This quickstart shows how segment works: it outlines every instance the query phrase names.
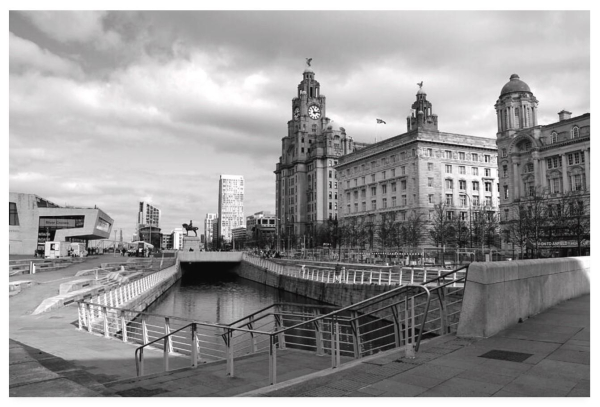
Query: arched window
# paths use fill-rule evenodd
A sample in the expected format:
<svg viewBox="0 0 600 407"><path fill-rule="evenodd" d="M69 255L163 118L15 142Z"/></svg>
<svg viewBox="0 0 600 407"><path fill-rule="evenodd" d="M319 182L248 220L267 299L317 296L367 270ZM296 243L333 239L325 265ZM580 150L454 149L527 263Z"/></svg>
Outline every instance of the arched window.
<svg viewBox="0 0 600 407"><path fill-rule="evenodd" d="M580 134L579 132L579 128L578 126L574 126L571 131L571 134L572 138L578 138Z"/></svg>
<svg viewBox="0 0 600 407"><path fill-rule="evenodd" d="M519 108L518 107L514 109L515 117L515 126L516 128L520 128L519 112Z"/></svg>
<svg viewBox="0 0 600 407"><path fill-rule="evenodd" d="M552 132L551 135L551 144L557 143L558 139L558 135L557 132Z"/></svg>

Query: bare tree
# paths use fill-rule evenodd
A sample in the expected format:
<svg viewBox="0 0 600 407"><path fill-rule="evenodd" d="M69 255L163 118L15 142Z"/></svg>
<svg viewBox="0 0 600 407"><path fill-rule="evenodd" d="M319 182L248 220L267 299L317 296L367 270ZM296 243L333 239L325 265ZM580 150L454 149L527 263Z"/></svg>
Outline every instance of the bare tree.
<svg viewBox="0 0 600 407"><path fill-rule="evenodd" d="M388 247L393 246L394 242L395 226L395 213L393 212L381 213L381 222L380 220L377 236L377 240L381 248L385 251Z"/></svg>
<svg viewBox="0 0 600 407"><path fill-rule="evenodd" d="M520 203L512 207L509 218L501 223L501 226L504 232L506 241L513 244L513 246L519 247L521 253L524 253L529 234L526 204L520 202Z"/></svg>
<svg viewBox="0 0 600 407"><path fill-rule="evenodd" d="M423 237L423 233L425 226L425 222L423 218L423 214L414 210L411 210L404 224L404 228L405 234L404 238L405 240L405 244L415 247L419 246Z"/></svg>
<svg viewBox="0 0 600 407"><path fill-rule="evenodd" d="M456 246L460 248L463 247L467 247L469 243L470 235L470 231L467 222L459 216L456 216L451 222L451 226L453 233L452 239Z"/></svg>
<svg viewBox="0 0 600 407"><path fill-rule="evenodd" d="M448 213L448 206L444 203L439 203L434 206L433 217L431 224L430 235L432 240L436 246L443 246L447 245L449 240L451 236L451 222L448 218L447 211Z"/></svg>
<svg viewBox="0 0 600 407"><path fill-rule="evenodd" d="M590 237L590 230L591 224L589 200L584 195L581 191L573 191L566 194L564 199L565 203L564 209L566 212L566 228L571 238L576 241L579 255L582 256L582 247L586 241L589 241Z"/></svg>

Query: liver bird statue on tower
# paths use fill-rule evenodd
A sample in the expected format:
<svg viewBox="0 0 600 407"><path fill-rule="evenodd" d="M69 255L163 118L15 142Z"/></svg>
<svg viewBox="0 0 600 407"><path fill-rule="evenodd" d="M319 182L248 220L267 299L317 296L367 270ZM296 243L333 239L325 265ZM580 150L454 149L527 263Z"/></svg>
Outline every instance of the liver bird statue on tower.
<svg viewBox="0 0 600 407"><path fill-rule="evenodd" d="M311 65L312 58L306 58L306 63L309 68Z"/></svg>

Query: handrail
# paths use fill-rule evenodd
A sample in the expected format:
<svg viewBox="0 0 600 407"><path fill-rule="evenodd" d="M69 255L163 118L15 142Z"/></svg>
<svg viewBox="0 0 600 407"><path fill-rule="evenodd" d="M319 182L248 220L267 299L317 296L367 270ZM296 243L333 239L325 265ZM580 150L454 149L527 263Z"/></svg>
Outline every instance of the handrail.
<svg viewBox="0 0 600 407"><path fill-rule="evenodd" d="M185 329L194 324L195 323L191 323L189 324L184 326L161 337L141 346L140 346L135 350L134 355L136 362L136 372L139 377L140 374L140 367L141 359L143 352L143 348L144 348L168 337L180 331ZM139 354L139 359L138 357Z"/></svg>
<svg viewBox="0 0 600 407"><path fill-rule="evenodd" d="M205 326L226 329L264 334L269 334L269 332L260 331L256 330L249 330L244 328L232 327L228 325L223 324L206 322L187 319L179 317L162 315L163 314L155 314L141 311L137 313L149 316L154 316L164 318L175 319L183 321L188 322L188 325L194 323L201 326ZM108 309L116 310L121 311L132 311L129 309L125 309L114 307L107 305L89 302L81 300L80 302L94 306L104 307Z"/></svg>
<svg viewBox="0 0 600 407"><path fill-rule="evenodd" d="M290 303L275 303L268 306L251 314L245 316L227 325L231 326L249 319L271 308L275 308L282 305L291 306L297 306L309 308L319 308L323 309L326 308L330 308L339 309L339 306L330 305L322 304L324 305L314 304ZM255 322L257 321L252 321Z"/></svg>
<svg viewBox="0 0 600 407"><path fill-rule="evenodd" d="M299 323L290 327L285 327L284 329L274 332L277 334L296 328L299 326L318 321L318 320L325 319L334 315L342 312L351 310L356 307L380 298L385 296L394 295L398 294L398 292L404 290L408 291L408 289L413 288L423 288L429 294L429 290L425 286L421 285L404 285L378 295L359 302L343 308L321 316L314 318L310 320Z"/></svg>
<svg viewBox="0 0 600 407"><path fill-rule="evenodd" d="M128 341L128 336L139 345L135 348L136 369L138 376L144 374L144 350L163 341L164 372L169 370L169 356L172 352L189 355L193 368L206 357L209 360L225 360L227 365L227 375L234 376L234 359L243 355L269 351L269 377L271 385L277 382L276 353L289 347L295 349L310 349L318 355L331 354L333 369L341 364L340 355L358 358L392 347L406 346L407 357L418 351L423 337L432 334L452 332L458 322L456 310L461 306L461 293L466 285L457 283L466 281L467 275L456 276L461 270L469 269L467 265L446 272L439 270L433 273L434 277L422 281L430 275L425 274L418 278L419 283L407 284L393 287L382 293L342 308L323 304L310 304L274 303L228 324L205 322L147 312L134 311L94 302L80 301L79 330L84 322L89 332L101 332L106 337L113 335ZM164 318L164 332L156 326L156 322L148 317ZM267 263L260 263L277 274L282 270ZM181 321L173 326L174 330L170 331L171 321ZM435 291L437 295L432 306L432 295ZM186 330L191 333L191 342L187 333L181 334Z"/></svg>

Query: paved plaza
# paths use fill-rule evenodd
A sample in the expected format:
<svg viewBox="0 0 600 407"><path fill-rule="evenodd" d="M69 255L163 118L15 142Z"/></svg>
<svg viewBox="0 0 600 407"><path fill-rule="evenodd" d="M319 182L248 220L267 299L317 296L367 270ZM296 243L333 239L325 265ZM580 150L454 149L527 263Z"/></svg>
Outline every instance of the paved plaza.
<svg viewBox="0 0 600 407"><path fill-rule="evenodd" d="M588 397L590 393L590 295L585 295L557 305L542 313L486 339L461 339L453 335L437 338L423 344L415 359L406 359L401 351L388 352L385 356L368 360L336 373L299 381L289 386L281 385L274 389L265 389L245 394L247 396L289 396L409 397L548 397L555 396Z"/></svg>
<svg viewBox="0 0 600 407"><path fill-rule="evenodd" d="M119 261L119 257L102 256L57 271L11 277L10 281L33 280L37 283L10 297L9 394L13 396L280 396L352 397L465 396L489 397L568 396L590 396L590 296L586 295L561 303L490 338L477 340L457 338L453 335L437 338L423 344L415 359L405 359L403 350L394 350L346 364L336 371L329 369L329 356L317 361L292 354L282 354L278 364L280 370L279 385L267 386L266 354L254 362L249 359L236 362L236 378L227 378L224 365L215 364L194 369L181 369L164 374L135 379L134 346L77 331L76 327L77 311L75 307L68 307L34 316L30 314L43 299L56 294L60 284L74 278L76 271L91 268L102 262ZM158 365L162 356L160 352L148 352L149 359Z"/></svg>

